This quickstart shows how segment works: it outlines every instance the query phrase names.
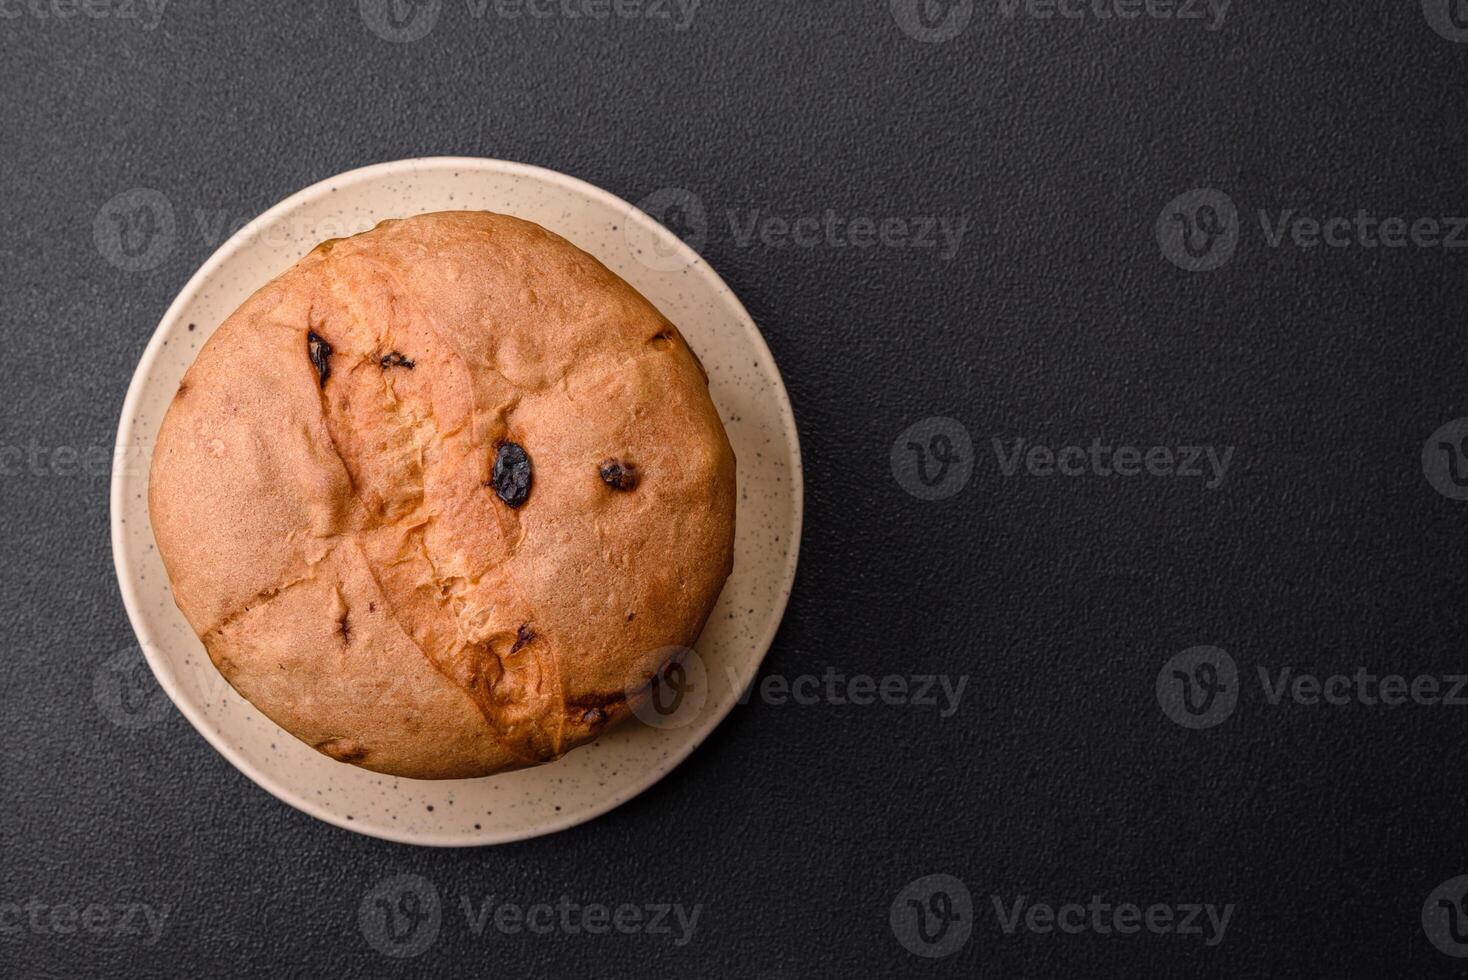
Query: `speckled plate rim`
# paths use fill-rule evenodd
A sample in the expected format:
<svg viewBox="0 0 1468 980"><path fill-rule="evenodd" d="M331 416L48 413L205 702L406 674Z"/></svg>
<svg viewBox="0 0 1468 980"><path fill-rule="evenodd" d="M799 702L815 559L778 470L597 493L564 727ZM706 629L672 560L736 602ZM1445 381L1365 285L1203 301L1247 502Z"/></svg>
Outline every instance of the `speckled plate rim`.
<svg viewBox="0 0 1468 980"><path fill-rule="evenodd" d="M778 396L777 413L790 445L789 470L794 505L781 586L743 683L752 683L782 621L794 582L803 530L803 472L798 433L787 390L770 349L742 303L719 274L680 238L628 202L581 179L530 164L487 158L438 156L395 160L346 171L301 189L270 208L227 239L192 276L161 317L134 372L121 411L114 460L126 459L133 442L134 420L152 371L161 354L170 328L225 262L259 233L295 209L335 189L404 172L433 167L449 167L524 177L613 206L692 268L697 268L713 296L726 305L749 337L761 368L773 381ZM508 843L559 832L596 818L641 794L688 758L733 709L737 700L699 720L684 744L652 767L626 791L610 793L604 801L520 831L483 831L476 836L374 827L350 820L277 783L266 770L247 760L179 689L161 661L163 657L127 560L129 546L123 528L126 485L123 467L114 466L109 493L112 550L121 596L132 626L152 672L165 693L200 735L242 773L281 802L331 825L363 835L400 843L441 847L468 847Z"/></svg>

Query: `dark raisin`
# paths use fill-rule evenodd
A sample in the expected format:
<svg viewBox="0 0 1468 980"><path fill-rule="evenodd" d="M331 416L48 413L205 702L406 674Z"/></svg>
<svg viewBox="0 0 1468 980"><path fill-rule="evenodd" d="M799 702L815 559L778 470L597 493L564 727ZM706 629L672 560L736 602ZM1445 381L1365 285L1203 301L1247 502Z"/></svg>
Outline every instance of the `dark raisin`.
<svg viewBox="0 0 1468 980"><path fill-rule="evenodd" d="M380 360L380 367L384 369L395 367L401 367L412 370L415 366L415 363L397 351L393 351L383 356Z"/></svg>
<svg viewBox="0 0 1468 980"><path fill-rule="evenodd" d="M331 344L313 331L308 331L308 355L319 376L319 385L323 387L330 375L329 359L333 352L333 348Z"/></svg>
<svg viewBox="0 0 1468 980"><path fill-rule="evenodd" d="M496 493L507 506L516 509L523 505L528 498L532 480L532 469L530 460L525 450L518 444L507 442L500 445L493 468L492 485Z"/></svg>
<svg viewBox="0 0 1468 980"><path fill-rule="evenodd" d="M516 638L510 650L511 655L515 653L535 638L535 634L528 624L523 624L518 628Z"/></svg>
<svg viewBox="0 0 1468 980"><path fill-rule="evenodd" d="M615 489L625 491L635 489L639 480L639 475L635 466L618 460L609 458L599 463L599 471L601 479L609 486Z"/></svg>

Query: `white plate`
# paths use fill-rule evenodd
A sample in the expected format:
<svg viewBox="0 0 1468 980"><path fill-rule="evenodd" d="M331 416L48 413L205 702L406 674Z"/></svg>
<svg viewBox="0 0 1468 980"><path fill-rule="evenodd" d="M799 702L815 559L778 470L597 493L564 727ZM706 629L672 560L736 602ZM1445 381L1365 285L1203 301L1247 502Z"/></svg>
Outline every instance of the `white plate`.
<svg viewBox="0 0 1468 980"><path fill-rule="evenodd" d="M795 421L777 367L757 328L730 289L687 245L648 216L607 192L560 173L515 163L469 158L429 158L380 164L333 177L287 198L235 234L195 274L164 315L136 370L122 411L111 491L113 549L122 596L139 642L162 688L199 732L249 778L284 802L337 826L394 841L439 846L494 844L550 833L584 822L637 795L686 758L726 715L754 676L781 620L795 573L802 519L802 472ZM223 681L175 604L154 542L146 502L147 466L159 425L182 375L209 334L247 297L323 240L365 230L386 218L450 209L487 209L536 221L589 251L636 287L677 324L710 373L711 389L738 458L739 493L734 570L697 646L708 685L701 700L694 690L675 727L655 728L634 720L552 764L495 777L435 782L387 777L332 761L277 728Z"/></svg>

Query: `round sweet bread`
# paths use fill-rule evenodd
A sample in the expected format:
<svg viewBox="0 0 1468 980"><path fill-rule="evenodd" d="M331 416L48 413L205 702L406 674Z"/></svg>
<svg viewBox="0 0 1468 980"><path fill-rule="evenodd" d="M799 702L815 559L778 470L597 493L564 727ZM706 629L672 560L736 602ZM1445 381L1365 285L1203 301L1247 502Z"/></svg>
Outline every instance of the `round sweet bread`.
<svg viewBox="0 0 1468 980"><path fill-rule="evenodd" d="M184 377L159 432L148 488L152 526L178 605L227 681L275 723L332 758L384 773L419 778L471 777L547 762L630 715L668 663L694 644L732 567L736 463L700 364L675 327L634 289L588 254L536 224L488 212L447 212L385 222L366 234L326 242L253 296L220 326Z"/></svg>

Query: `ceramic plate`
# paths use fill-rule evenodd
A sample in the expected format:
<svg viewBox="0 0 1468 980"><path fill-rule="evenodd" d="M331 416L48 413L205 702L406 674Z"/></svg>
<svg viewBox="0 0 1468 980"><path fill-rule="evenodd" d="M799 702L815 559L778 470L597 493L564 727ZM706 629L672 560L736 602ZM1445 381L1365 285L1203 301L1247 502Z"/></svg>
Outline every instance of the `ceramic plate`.
<svg viewBox="0 0 1468 980"><path fill-rule="evenodd" d="M794 577L801 529L802 473L794 417L776 365L755 324L726 284L679 238L627 202L572 177L522 164L469 158L429 158L376 165L337 176L301 191L269 210L229 239L191 279L162 318L132 379L120 421L110 500L114 557L124 602L142 649L161 687L198 731L247 777L288 804L337 826L394 841L441 846L494 844L554 832L588 820L639 794L689 755L731 709L754 676L780 622ZM386 218L450 209L491 209L540 223L591 253L636 287L678 325L710 374L710 388L738 457L739 494L734 570L699 642L683 705L654 726L634 719L554 763L520 772L472 780L420 781L383 776L329 760L278 728L224 682L174 603L151 531L146 499L147 465L161 420L183 373L214 329L250 295L323 240L364 231ZM674 205L682 192L662 191Z"/></svg>

